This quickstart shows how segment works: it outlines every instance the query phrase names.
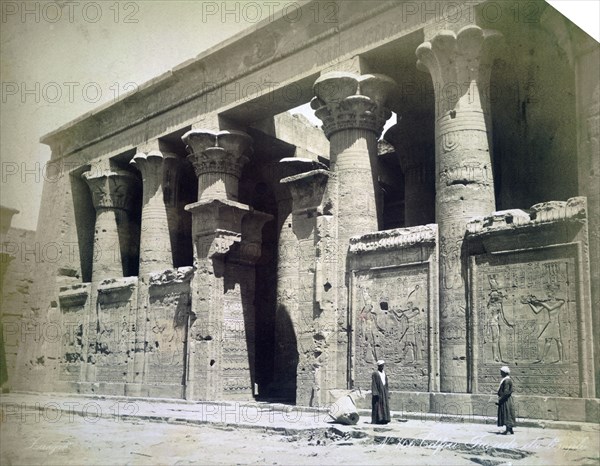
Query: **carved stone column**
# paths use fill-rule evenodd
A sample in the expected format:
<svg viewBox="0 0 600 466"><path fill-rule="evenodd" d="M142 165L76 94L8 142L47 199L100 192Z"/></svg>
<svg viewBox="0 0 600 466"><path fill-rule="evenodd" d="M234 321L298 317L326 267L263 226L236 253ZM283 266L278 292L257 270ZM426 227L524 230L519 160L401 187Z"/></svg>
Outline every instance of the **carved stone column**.
<svg viewBox="0 0 600 466"><path fill-rule="evenodd" d="M145 380L148 354L148 330L156 325L157 315L151 307L149 300L149 274L163 272L174 267L174 255L177 244L178 223L179 219L176 200L177 172L179 159L176 155L163 149L158 141L154 141L152 146L136 154L130 163L141 172L143 184L139 268L138 298L134 360L134 370L130 382L138 384ZM138 387L129 386L132 394L137 394ZM170 328L166 331L175 331Z"/></svg>
<svg viewBox="0 0 600 466"><path fill-rule="evenodd" d="M309 286L313 289L313 283L306 284L299 281L298 273L301 261L309 258L301 258L300 240L307 240L307 235L299 232L295 227L293 209L293 200L289 185L279 182L275 191L277 199L278 213L278 233L277 288L275 326L275 344L274 373L277 377L276 383L277 391L275 395L290 399L296 397L299 345L297 332L299 319L298 312L301 287ZM310 159L292 157L283 159L277 164L275 176L278 181L293 176L309 172L314 169L326 169L325 165ZM309 256L314 260L314 247ZM308 236L311 242L314 237Z"/></svg>
<svg viewBox="0 0 600 466"><path fill-rule="evenodd" d="M139 151L130 163L141 172L143 183L143 192L140 245L140 263L139 272L140 278L152 272L161 272L174 266L173 256L177 231L178 215L176 205L176 183L178 158L175 154L160 150L158 147L145 153Z"/></svg>
<svg viewBox="0 0 600 466"><path fill-rule="evenodd" d="M328 390L336 387L336 374L330 372L331 360L336 356L335 339L335 321L331 311L322 314L319 309L318 296L318 289L320 281L318 262L323 260L323 256L315 256L315 245L318 250L324 248L319 243L319 217L329 213L323 209L323 198L329 175L328 170L318 169L281 179L282 184L288 186L293 198L293 206L291 228L296 239L297 256L295 276L295 294L288 299L294 303L295 312L290 315L291 324L295 334L297 349L296 388L296 404L306 406L320 406L328 401Z"/></svg>
<svg viewBox="0 0 600 466"><path fill-rule="evenodd" d="M186 397L193 399L251 399L253 394L254 373L254 264L261 254L261 233L263 224L271 219L270 215L255 211L250 206L237 202L238 184L243 164L248 161L252 140L246 133L235 131L192 130L183 136L199 180L199 201L186 207L192 214L192 230L196 273L192 283L192 312L196 315L190 331L188 382L186 388Z"/></svg>
<svg viewBox="0 0 600 466"><path fill-rule="evenodd" d="M94 250L92 270L92 282L97 283L102 279L124 277L130 268L132 260L137 260L137 232L132 229L129 215L133 207L133 201L139 181L135 174L122 170L111 170L98 172L90 171L83 173L83 177L87 182L91 192L96 214L94 241Z"/></svg>
<svg viewBox="0 0 600 466"><path fill-rule="evenodd" d="M198 177L198 201L217 199L226 199L236 201L238 197L239 180L243 166L247 163L252 152L252 138L244 132L232 130L223 131L193 130L183 136L184 142L193 150L188 157L193 165Z"/></svg>
<svg viewBox="0 0 600 466"><path fill-rule="evenodd" d="M422 115L404 114L399 122L393 126L385 133L384 138L394 146L401 167L405 178L405 194L404 198L405 206L404 226L407 227L423 225L433 223L435 215L435 153L434 144L430 140L429 123Z"/></svg>
<svg viewBox="0 0 600 466"><path fill-rule="evenodd" d="M330 161L333 174L328 189L332 194L337 227L338 274L333 285L338 291L334 307L337 321L335 329L330 329L333 339L337 339L337 349L329 353L331 362L329 370L337 375L337 386L345 388L348 384L347 371L348 334L351 330L348 325L346 260L350 237L378 230L382 213L381 209L382 197L378 187L377 160L377 140L386 121L392 114L386 106L386 100L390 92L395 86L395 82L386 76L370 74L361 75L347 72L331 72L323 75L315 82L313 89L316 96L311 103L317 117L323 121L323 129L330 142ZM330 348L336 345L331 340Z"/></svg>
<svg viewBox="0 0 600 466"><path fill-rule="evenodd" d="M450 31L440 31L431 41L423 43L417 48L418 68L431 74L435 91L436 109L435 131L436 135L436 221L439 227L440 283L441 392L467 392L467 375L466 268L463 244L467 223L472 217L487 215L495 210L495 203L491 156L491 118L489 98L483 91L488 88L495 48L501 37L500 33L471 25L463 28L457 33Z"/></svg>

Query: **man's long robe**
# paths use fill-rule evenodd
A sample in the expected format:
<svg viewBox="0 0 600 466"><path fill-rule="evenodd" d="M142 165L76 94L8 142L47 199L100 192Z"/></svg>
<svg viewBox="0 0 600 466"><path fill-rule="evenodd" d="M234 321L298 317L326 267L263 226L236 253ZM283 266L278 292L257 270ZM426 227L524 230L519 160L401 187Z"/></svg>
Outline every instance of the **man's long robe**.
<svg viewBox="0 0 600 466"><path fill-rule="evenodd" d="M389 378L386 373L386 380L384 385L378 370L372 373L372 424L384 424L390 422L391 420L389 405L388 390L389 382Z"/></svg>
<svg viewBox="0 0 600 466"><path fill-rule="evenodd" d="M501 383L498 392L498 418L497 425L501 426L505 425L507 429L514 427L516 424L515 420L514 407L512 398L513 388L513 383L511 378L505 377Z"/></svg>

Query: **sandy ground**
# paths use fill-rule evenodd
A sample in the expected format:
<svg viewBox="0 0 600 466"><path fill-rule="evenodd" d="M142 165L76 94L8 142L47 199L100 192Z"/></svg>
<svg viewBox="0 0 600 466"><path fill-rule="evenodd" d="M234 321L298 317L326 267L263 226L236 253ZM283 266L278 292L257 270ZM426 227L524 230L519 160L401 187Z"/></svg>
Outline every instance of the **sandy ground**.
<svg viewBox="0 0 600 466"><path fill-rule="evenodd" d="M425 448L420 446L405 446L374 442L372 438L348 438L335 429L305 432L293 435L285 435L253 429L222 428L205 425L200 426L180 425L146 421L116 419L100 419L90 422L79 416L62 416L55 422L5 419L0 426L0 463L5 466L38 464L51 465L84 465L117 464L145 465L232 464L297 464L316 465L339 464L374 464L479 465L492 466L503 464L523 465L560 464L599 465L598 456L582 456L582 450L563 448L531 448L528 457L518 457L479 455L474 451L454 451L451 445ZM497 431L483 425L483 430ZM448 424L448 429L456 429L455 425Z"/></svg>

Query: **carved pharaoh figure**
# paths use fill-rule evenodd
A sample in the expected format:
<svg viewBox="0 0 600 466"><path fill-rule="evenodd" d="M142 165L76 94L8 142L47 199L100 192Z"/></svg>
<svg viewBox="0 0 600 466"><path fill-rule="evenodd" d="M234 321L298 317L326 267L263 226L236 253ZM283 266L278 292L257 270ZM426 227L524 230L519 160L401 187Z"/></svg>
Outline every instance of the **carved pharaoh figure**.
<svg viewBox="0 0 600 466"><path fill-rule="evenodd" d="M504 295L500 292L496 290L492 290L489 295L487 306L489 320L488 320L486 333L491 336L492 350L492 356L495 362L507 362L503 359L501 348L502 322L511 328L515 327L507 319L504 313L503 303Z"/></svg>
<svg viewBox="0 0 600 466"><path fill-rule="evenodd" d="M563 361L563 347L561 335L561 331L559 318L559 314L566 302L565 299L555 297L553 294L549 294L547 298L543 299L539 299L534 296L522 297L522 304L528 304L533 312L537 315L544 309L548 311L548 321L538 336L538 340L545 337L544 348L542 356L533 363L544 363L550 349L553 341L557 343L558 359L552 362L557 363Z"/></svg>
<svg viewBox="0 0 600 466"><path fill-rule="evenodd" d="M408 302L405 309L392 310L399 323L400 327L399 343L401 344L402 359L407 363L414 363L419 359L420 345L417 328L417 325L414 318L418 316L421 310L411 302Z"/></svg>

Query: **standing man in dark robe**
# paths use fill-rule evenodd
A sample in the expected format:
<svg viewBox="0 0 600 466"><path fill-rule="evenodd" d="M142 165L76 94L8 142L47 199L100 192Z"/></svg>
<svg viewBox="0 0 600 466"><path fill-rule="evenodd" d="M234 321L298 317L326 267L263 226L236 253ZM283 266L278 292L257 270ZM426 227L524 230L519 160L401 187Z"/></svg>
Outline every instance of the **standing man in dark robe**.
<svg viewBox="0 0 600 466"><path fill-rule="evenodd" d="M372 372L372 424L385 424L389 423L391 419L389 405L388 391L389 381L384 369L385 360L377 360L377 371Z"/></svg>
<svg viewBox="0 0 600 466"><path fill-rule="evenodd" d="M502 378L497 394L499 398L497 403L498 407L498 419L497 426L506 426L506 430L502 433L503 435L514 434L513 429L516 423L515 424L514 406L512 398L513 386L513 382L509 375L510 370L507 366L503 366L500 370Z"/></svg>

